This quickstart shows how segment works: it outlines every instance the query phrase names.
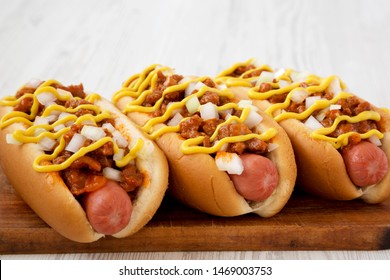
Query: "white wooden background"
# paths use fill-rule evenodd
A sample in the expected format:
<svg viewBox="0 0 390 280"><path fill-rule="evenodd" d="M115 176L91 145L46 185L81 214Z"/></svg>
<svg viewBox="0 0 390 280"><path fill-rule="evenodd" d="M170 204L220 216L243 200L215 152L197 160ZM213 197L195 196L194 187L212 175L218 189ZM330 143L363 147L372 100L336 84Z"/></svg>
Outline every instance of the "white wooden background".
<svg viewBox="0 0 390 280"><path fill-rule="evenodd" d="M290 67L300 70L305 70L321 75L338 74L355 93L379 106L390 107L389 79L390 75L390 0L339 1L333 0L257 1L253 0L188 0L140 0L136 1L94 0L81 1L69 0L0 0L0 97L13 94L18 87L32 78L50 79L54 78L65 84L83 82L86 89L98 92L109 98L129 75L137 72L152 63L160 63L174 67L182 74L213 75L233 63L253 57L274 67ZM390 259L390 250L380 251L248 252L178 252L40 255L1 255L1 259L29 258L57 259L260 259Z"/></svg>

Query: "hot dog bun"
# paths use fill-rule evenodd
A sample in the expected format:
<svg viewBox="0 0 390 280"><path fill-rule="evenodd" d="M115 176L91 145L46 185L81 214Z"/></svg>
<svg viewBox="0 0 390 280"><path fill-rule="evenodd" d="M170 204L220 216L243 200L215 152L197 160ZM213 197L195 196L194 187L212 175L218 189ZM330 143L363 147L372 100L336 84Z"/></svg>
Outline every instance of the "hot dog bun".
<svg viewBox="0 0 390 280"><path fill-rule="evenodd" d="M0 129L0 163L11 184L29 206L50 226L66 238L79 242L93 242L104 236L93 229L80 202L71 192L58 172L37 172L33 167L34 161L44 153L39 145L35 143L28 143L20 145L7 144L6 136L17 130L26 130L26 125L16 122ZM131 235L143 227L152 217L161 203L167 187L168 169L166 158L160 149L126 117L114 106L108 101L103 98L95 98L94 104L103 111L108 110L115 121L115 127L128 141L130 149L136 140L141 138L145 144L138 154L135 161L138 169L146 176L145 185L138 188L132 200L133 207L130 222L121 230L113 235L119 238ZM0 118L13 111L11 106L0 106Z"/></svg>
<svg viewBox="0 0 390 280"><path fill-rule="evenodd" d="M271 142L279 147L266 155L275 164L279 174L279 181L273 193L266 200L259 202L248 201L237 192L232 181L227 173L218 168L214 157L206 153L200 153L184 154L181 148L185 140L178 132L166 132L154 140L164 152L168 160L170 169L169 191L178 200L194 208L207 213L220 216L235 216L253 212L263 217L273 216L281 210L288 200L293 190L296 177L296 167L291 144L284 130L266 114L259 112L263 119L258 126L263 131L272 128L278 132ZM125 84L123 88L114 95L114 104L123 111L136 98L122 93L130 88ZM142 127L154 117L146 113L140 112L136 109L126 113L129 118ZM168 125L161 123L156 125L155 131ZM168 77L174 74L169 71L163 72ZM195 79L195 76L182 79ZM147 76L150 72L145 72Z"/></svg>
<svg viewBox="0 0 390 280"><path fill-rule="evenodd" d="M304 122L307 117L302 120L293 117L289 118L277 119L284 112L280 106L277 110L269 111L271 107L283 103L284 99L279 103L275 102L271 103L267 98L259 98L260 94L253 93L259 92L262 83L272 85L262 91L265 95L272 91L279 89L278 81L282 78L285 82L285 94L298 90L308 88L310 92L310 80L320 87L327 81L331 81L324 91L337 93L347 91L345 85L337 78L331 77L326 79L322 79L316 76L294 72L290 70L282 70L277 78L272 77L267 81L264 74L261 79L259 77L263 71L276 75L270 67L264 65L257 67L248 62L240 63L222 72L217 78L221 83L225 83L235 92L237 97L245 99L252 98L254 105L272 115L286 131L294 148L295 156L298 168L297 187L323 198L338 200L348 200L360 198L369 203L378 203L382 202L390 197L390 171L376 184L368 186L358 186L353 183L347 170L341 150L346 149L348 145L336 148L332 142L312 137L313 131ZM378 113L380 118L377 122L383 136L380 140L379 147L384 153L387 160L386 167L390 161L390 149L389 125L390 115L386 110L380 109L369 103L369 111ZM350 92L340 99L354 98L361 104L368 103ZM290 76L297 75L295 83ZM242 67L239 72L234 72L238 67ZM368 137L358 141L369 141Z"/></svg>

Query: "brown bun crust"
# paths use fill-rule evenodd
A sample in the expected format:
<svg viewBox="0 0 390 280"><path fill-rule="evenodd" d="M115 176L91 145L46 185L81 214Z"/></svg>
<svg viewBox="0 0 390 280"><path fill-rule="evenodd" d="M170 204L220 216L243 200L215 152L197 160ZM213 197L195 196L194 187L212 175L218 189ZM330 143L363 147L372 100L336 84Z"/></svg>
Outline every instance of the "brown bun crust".
<svg viewBox="0 0 390 280"><path fill-rule="evenodd" d="M269 154L272 161L276 164L279 175L279 183L274 192L268 199L262 202L254 203L248 203L242 196L238 194L234 186L227 173L219 170L216 165L214 158L207 154L201 154L183 155L180 149L181 144L184 140L176 133L166 133L155 141L165 153L171 170L170 177L169 189L175 198L192 207L207 213L220 216L236 216L252 212L264 217L269 217L274 215L282 209L290 197L296 180L296 167L292 147L287 135L281 127L270 117L261 112L260 113L264 118L260 125L265 128L273 127L277 129L279 134L272 140L280 146ZM151 118L145 114L134 112L127 115L134 121L141 126ZM116 105L122 110L131 99L129 96L120 99Z"/></svg>
<svg viewBox="0 0 390 280"><path fill-rule="evenodd" d="M64 183L58 172L44 173L36 172L32 167L34 159L43 153L36 144L10 145L6 143L6 134L11 133L17 129L25 129L21 123L16 123L0 130L0 163L9 181L25 202L50 226L65 237L71 240L84 243L96 241L104 235L94 231L87 219L86 214L79 202L72 194ZM150 184L146 187L141 187L133 203L133 213L129 225L114 236L119 237L125 237L137 231L149 221L161 202L167 186L168 169L166 159L156 145L153 151L153 163L142 159L137 159L137 167L151 175L149 179ZM140 137L155 145L142 133L118 110L106 100L102 99L95 103L102 109L111 111L116 120L116 127L126 137L130 135L134 138ZM11 111L11 107L0 107L0 117Z"/></svg>
<svg viewBox="0 0 390 280"><path fill-rule="evenodd" d="M308 192L323 198L334 200L351 200L359 197L368 203L380 203L387 199L390 195L390 171L381 182L374 186L363 188L355 186L350 179L345 166L344 161L340 153L328 142L310 138L310 131L301 121L294 119L286 119L279 123L287 133L293 146L298 169L297 180L297 186ZM372 109L380 113L382 117L385 131L390 131L390 114L371 105ZM386 132L381 147L384 151L390 164L390 132ZM241 87L232 88L236 94L242 98L247 98L247 88ZM271 104L267 101L254 100L254 104L262 110L267 109Z"/></svg>

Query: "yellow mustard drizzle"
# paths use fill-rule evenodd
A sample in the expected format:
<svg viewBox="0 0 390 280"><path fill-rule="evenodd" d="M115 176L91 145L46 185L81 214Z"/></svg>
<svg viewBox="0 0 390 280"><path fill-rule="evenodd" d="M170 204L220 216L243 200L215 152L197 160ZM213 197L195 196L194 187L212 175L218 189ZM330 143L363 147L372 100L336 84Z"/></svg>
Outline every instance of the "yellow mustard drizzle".
<svg viewBox="0 0 390 280"><path fill-rule="evenodd" d="M190 79L177 85L169 86L163 91L162 96L152 107L141 106L147 95L151 93L156 86L158 76L157 75L158 71L167 71L173 73L172 69L165 67L160 67L155 64L147 68L142 72L132 76L124 83L122 88L113 97L113 102L117 102L122 98L127 96L135 99L128 103L124 109L124 113L135 112L151 113L160 108L165 96L170 93L179 91L183 91L192 83L202 82L209 77L201 77ZM240 118L231 115L227 120L218 125L210 139L211 142L215 141L215 144L211 147L200 146L205 138L201 136L184 140L181 146L181 151L185 154L205 153L210 154L217 152L227 143L243 142L255 138L265 141L271 140L278 132L272 128L261 134L256 133L252 133L245 135L226 137L217 142L218 131L221 127L234 121L243 123L248 117L251 108L243 108ZM162 126L155 130L156 126L164 123L169 120L175 110L183 108L188 100L196 96L199 98L207 92L216 92L220 97L223 96L232 99L234 96L233 92L209 87L205 85L200 88L197 92L188 96L177 102L171 102L163 115L149 120L141 127L154 140L167 133L180 131L180 124L173 126ZM233 108L239 109L239 106L235 103L231 102L217 107L218 112ZM180 122L187 120L189 118L183 118Z"/></svg>
<svg viewBox="0 0 390 280"><path fill-rule="evenodd" d="M259 78L255 76L251 77L244 77L247 75L253 72L260 70L268 71L272 72L272 68L267 65L264 65L264 64L259 67L255 67L254 69L251 69L242 74L238 77L233 77L231 76L237 68L243 66L247 66L253 63L255 59L249 59L248 61L244 62L240 62L235 64L219 73L214 80L218 83L224 83L226 86L231 87L235 86L236 87L240 86L247 87L252 87L254 82Z"/></svg>
<svg viewBox="0 0 390 280"><path fill-rule="evenodd" d="M70 93L63 95L50 85L61 84L54 80L48 80L40 85L33 93L27 93L17 99L13 96L7 97L0 101L0 106L9 106L14 107L20 103L23 98L33 98L33 104L31 108L31 114L27 114L19 111L13 111L3 116L0 122L0 129L4 128L14 123L23 123L28 127L24 130L16 130L11 135L18 141L22 143L39 143L44 137L59 141L52 154L43 154L37 157L33 163L33 168L39 172L50 172L63 170L69 167L74 161L88 153L97 149L109 142L113 143L114 154L118 153L120 148L112 138L107 136L100 139L85 147L81 148L70 157L60 164L50 164L65 148L66 142L62 136L72 128L65 126L68 122L79 124L83 124L87 123L96 125L105 119L113 118L109 111L101 111L95 104L82 104L74 108L69 108L56 104L50 105L44 109L41 117L49 117L54 110L58 113L64 112L70 114L50 124L44 124L34 125L34 120L38 113L39 103L36 96L42 93L52 93L58 99L62 101L67 101L73 98ZM143 139L138 139L135 144L125 156L119 160L115 160L116 166L120 168L129 164L137 155L144 145ZM87 114L77 117L74 113L81 109L92 110L96 115ZM97 94L90 94L84 99L93 103L102 98ZM50 132L62 124L64 126L56 132ZM81 99L77 97L73 99Z"/></svg>
<svg viewBox="0 0 390 280"><path fill-rule="evenodd" d="M288 112L284 110L291 104L291 97L296 90L306 90L309 96L314 93L325 91L330 85L333 80L338 78L335 76L324 78L311 74L304 77L307 84L314 84L306 88L300 87L301 82L295 82L280 89L279 81L282 80L293 82L291 76L294 70L288 69L271 83L272 89L266 92L258 92L258 87L253 87L254 83L249 82L249 79L228 77L237 67L249 65L253 60L248 60L247 62L234 64L229 68L218 75L220 83L225 83L229 87L233 87L242 86L245 81L249 85L248 95L251 99L258 100L265 100L270 98L275 95L288 93L284 102L273 104L264 111L272 116L277 122L287 119L294 118L302 121L308 118L315 111L327 108L331 105L336 103L341 99L345 99L353 95L344 91L346 87L344 83L339 80L340 84L341 92L335 96L330 100L317 100L311 106L301 113ZM342 120L351 123L355 123L370 120L379 121L381 118L380 114L374 111L365 111L356 116L352 117L341 115L337 116L333 124L329 127L317 129L311 132L311 138L318 139L330 142L336 149L348 145L349 137L354 134L358 134L362 140L375 135L380 139L384 138L384 134L374 128L365 133L350 132L342 134L335 138L327 136L336 130L337 126ZM243 77L250 72L248 71L240 75ZM259 69L263 67L267 68L262 65Z"/></svg>

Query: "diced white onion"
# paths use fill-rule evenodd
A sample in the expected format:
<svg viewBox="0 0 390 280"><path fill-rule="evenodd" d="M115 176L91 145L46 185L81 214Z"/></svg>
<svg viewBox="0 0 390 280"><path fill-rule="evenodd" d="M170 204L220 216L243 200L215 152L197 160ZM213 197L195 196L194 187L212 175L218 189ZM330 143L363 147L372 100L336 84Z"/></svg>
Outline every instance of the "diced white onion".
<svg viewBox="0 0 390 280"><path fill-rule="evenodd" d="M322 128L323 128L323 126L317 119L312 116L310 116L305 122L306 127L310 129L311 130L316 130Z"/></svg>
<svg viewBox="0 0 390 280"><path fill-rule="evenodd" d="M47 132L47 130L43 128L39 127L36 127L34 130L34 136L36 137L45 132Z"/></svg>
<svg viewBox="0 0 390 280"><path fill-rule="evenodd" d="M216 105L210 102L200 106L200 115L203 120L214 119L219 119L219 116L218 111Z"/></svg>
<svg viewBox="0 0 390 280"><path fill-rule="evenodd" d="M75 133L72 138L71 140L66 147L65 150L75 153L83 146L86 139L85 137L78 133Z"/></svg>
<svg viewBox="0 0 390 280"><path fill-rule="evenodd" d="M53 93L49 92L43 92L36 95L36 96L40 104L45 105L43 106L48 106L57 99L55 95Z"/></svg>
<svg viewBox="0 0 390 280"><path fill-rule="evenodd" d="M340 81L337 77L333 79L329 85L328 89L326 90L328 91L334 94L334 95L338 95L342 90L340 85Z"/></svg>
<svg viewBox="0 0 390 280"><path fill-rule="evenodd" d="M57 89L57 91L62 97L66 97L71 98L72 96L71 92L61 89Z"/></svg>
<svg viewBox="0 0 390 280"><path fill-rule="evenodd" d="M122 181L121 171L118 170L110 167L104 167L102 171L104 177L105 177L110 180L118 181L118 182Z"/></svg>
<svg viewBox="0 0 390 280"><path fill-rule="evenodd" d="M235 174L239 175L243 173L244 167L241 159L236 153L218 152L215 158L216 164L219 170L224 171L225 171L229 174Z"/></svg>
<svg viewBox="0 0 390 280"><path fill-rule="evenodd" d="M167 125L170 126L177 126L183 118L183 117L180 113L176 113L172 119L168 121Z"/></svg>
<svg viewBox="0 0 390 280"><path fill-rule="evenodd" d="M66 125L60 124L56 126L52 129L56 132L57 132L66 127L64 126Z"/></svg>
<svg viewBox="0 0 390 280"><path fill-rule="evenodd" d="M310 107L317 101L322 99L321 96L310 96L305 99L305 103L306 109Z"/></svg>
<svg viewBox="0 0 390 280"><path fill-rule="evenodd" d="M283 68L279 69L274 73L274 78L276 78L276 79L283 75L285 73L285 69Z"/></svg>
<svg viewBox="0 0 390 280"><path fill-rule="evenodd" d="M268 143L268 152L271 152L279 147L279 145L275 143Z"/></svg>
<svg viewBox="0 0 390 280"><path fill-rule="evenodd" d="M198 97L195 95L194 95L190 97L185 104L185 105L187 109L190 114L194 114L198 109L200 105L200 103Z"/></svg>
<svg viewBox="0 0 390 280"><path fill-rule="evenodd" d="M293 90L292 94L291 95L291 100L296 103L302 103L307 97L309 93L304 89L298 89L300 88Z"/></svg>
<svg viewBox="0 0 390 280"><path fill-rule="evenodd" d="M19 141L10 133L8 134L6 134L6 143L9 144L18 145L22 145L23 143Z"/></svg>
<svg viewBox="0 0 390 280"><path fill-rule="evenodd" d="M228 115L232 115L233 111L233 109L231 108L229 109L223 110L219 112L223 117L224 115L226 120L227 119L226 116Z"/></svg>
<svg viewBox="0 0 390 280"><path fill-rule="evenodd" d="M218 151L226 151L228 148L228 143L224 143ZM217 140L215 141L213 146L216 146L220 141L221 140Z"/></svg>
<svg viewBox="0 0 390 280"><path fill-rule="evenodd" d="M381 140L379 139L377 135L374 135L370 136L368 140L372 143L377 146L381 146L382 144Z"/></svg>
<svg viewBox="0 0 390 280"><path fill-rule="evenodd" d="M57 142L57 141L48 137L43 137L39 142L40 145L43 151L52 151Z"/></svg>
<svg viewBox="0 0 390 280"><path fill-rule="evenodd" d="M71 115L73 114L71 114L66 112L62 112L58 117L58 120L60 120ZM66 121L65 126L70 126L75 122L72 120L67 122Z"/></svg>
<svg viewBox="0 0 390 280"><path fill-rule="evenodd" d="M193 83L189 83L189 84L185 90L185 97L189 96L190 95L191 95L194 90L200 90L203 86L207 86L204 83L200 82L191 82Z"/></svg>
<svg viewBox="0 0 390 280"><path fill-rule="evenodd" d="M115 161L120 161L124 156L125 150L123 149L119 149L119 151L113 155L114 162Z"/></svg>
<svg viewBox="0 0 390 280"><path fill-rule="evenodd" d="M44 125L49 124L49 119L44 117L37 116L34 121L34 125Z"/></svg>
<svg viewBox="0 0 390 280"><path fill-rule="evenodd" d="M289 81L283 80L279 80L279 88L283 88L289 86L291 83Z"/></svg>
<svg viewBox="0 0 390 280"><path fill-rule="evenodd" d="M315 117L317 120L321 122L322 121L323 121L326 116L326 114L329 110L329 107L328 107L326 108L325 108L318 112L316 116Z"/></svg>
<svg viewBox="0 0 390 280"><path fill-rule="evenodd" d="M340 110L342 108L340 104L334 104L330 105L329 111L330 110Z"/></svg>
<svg viewBox="0 0 390 280"><path fill-rule="evenodd" d="M259 124L263 119L263 117L259 114L253 110L250 110L249 114L247 118L244 122L244 124L248 126L249 129L251 129Z"/></svg>
<svg viewBox="0 0 390 280"><path fill-rule="evenodd" d="M92 140L93 141L97 141L106 136L105 132L103 128L99 127L84 125L80 133L82 135L88 139Z"/></svg>
<svg viewBox="0 0 390 280"><path fill-rule="evenodd" d="M274 78L274 74L273 72L263 71L262 71L256 83L256 86L260 86L263 83L268 83L272 82Z"/></svg>
<svg viewBox="0 0 390 280"><path fill-rule="evenodd" d="M250 108L255 111L258 111L258 108L257 107L253 105L253 101L251 100L241 100L237 103L238 107L239 107L243 109L244 108Z"/></svg>
<svg viewBox="0 0 390 280"><path fill-rule="evenodd" d="M122 135L119 131L114 131L113 134L113 139L120 148L124 148L128 146L128 142Z"/></svg>
<svg viewBox="0 0 390 280"><path fill-rule="evenodd" d="M107 129L110 133L112 133L116 130L114 126L110 123L105 123L102 125L102 129L103 128Z"/></svg>

